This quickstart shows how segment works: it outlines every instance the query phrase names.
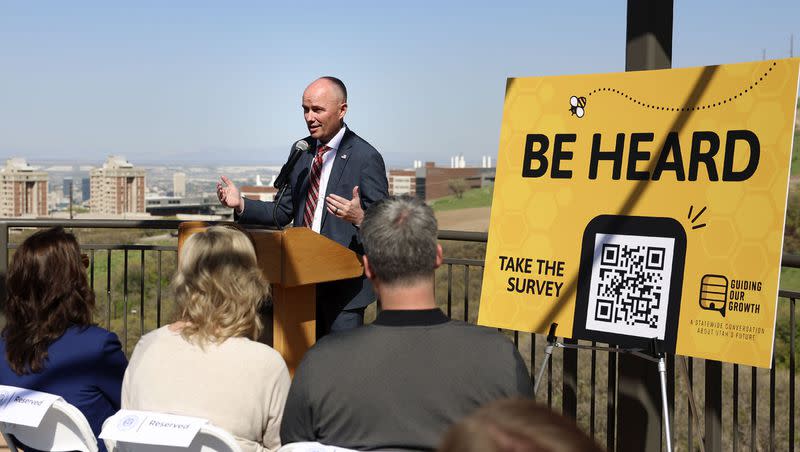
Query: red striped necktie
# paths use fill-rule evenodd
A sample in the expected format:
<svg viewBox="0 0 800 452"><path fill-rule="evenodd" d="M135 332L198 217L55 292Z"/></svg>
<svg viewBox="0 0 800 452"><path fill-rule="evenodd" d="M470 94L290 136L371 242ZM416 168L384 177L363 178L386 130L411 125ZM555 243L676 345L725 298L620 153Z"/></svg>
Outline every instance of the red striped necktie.
<svg viewBox="0 0 800 452"><path fill-rule="evenodd" d="M321 171L323 162L323 155L332 148L324 145L320 145L314 158L309 177L309 185L305 207L303 226L310 228L312 226L315 212L318 201Z"/></svg>

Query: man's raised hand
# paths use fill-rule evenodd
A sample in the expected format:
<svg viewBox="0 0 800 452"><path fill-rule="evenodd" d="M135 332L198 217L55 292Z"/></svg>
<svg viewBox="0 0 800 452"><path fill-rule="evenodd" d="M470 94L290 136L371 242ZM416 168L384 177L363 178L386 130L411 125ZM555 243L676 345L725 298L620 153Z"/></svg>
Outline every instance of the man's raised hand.
<svg viewBox="0 0 800 452"><path fill-rule="evenodd" d="M355 186L352 193L352 199L348 200L335 194L331 194L326 197L326 207L329 213L337 217L354 224L354 225L359 226L363 220L364 216L364 212L361 206L359 187Z"/></svg>
<svg viewBox="0 0 800 452"><path fill-rule="evenodd" d="M233 182L225 176L223 175L220 182L217 183L217 194L221 204L227 207L235 209L240 213L243 206L243 202L239 191Z"/></svg>

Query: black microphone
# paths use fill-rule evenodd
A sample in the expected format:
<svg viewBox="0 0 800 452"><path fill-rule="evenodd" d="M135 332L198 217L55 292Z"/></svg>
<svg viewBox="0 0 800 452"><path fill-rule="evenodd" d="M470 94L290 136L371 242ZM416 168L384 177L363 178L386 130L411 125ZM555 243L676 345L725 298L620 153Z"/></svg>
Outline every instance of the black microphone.
<svg viewBox="0 0 800 452"><path fill-rule="evenodd" d="M281 189L287 185L291 171L302 154L310 148L309 143L305 140L298 140L295 144L291 153L286 163L281 169L273 185L277 189Z"/></svg>

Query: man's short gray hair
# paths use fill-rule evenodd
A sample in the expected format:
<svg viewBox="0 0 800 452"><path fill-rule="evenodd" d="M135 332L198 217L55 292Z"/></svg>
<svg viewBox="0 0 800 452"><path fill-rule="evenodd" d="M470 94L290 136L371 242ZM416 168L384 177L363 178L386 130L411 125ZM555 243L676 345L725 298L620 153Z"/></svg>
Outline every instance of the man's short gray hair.
<svg viewBox="0 0 800 452"><path fill-rule="evenodd" d="M388 197L368 207L361 227L361 237L371 270L377 279L384 284L393 284L406 285L420 279L431 277L436 267L438 225L432 209L422 201L408 196Z"/></svg>

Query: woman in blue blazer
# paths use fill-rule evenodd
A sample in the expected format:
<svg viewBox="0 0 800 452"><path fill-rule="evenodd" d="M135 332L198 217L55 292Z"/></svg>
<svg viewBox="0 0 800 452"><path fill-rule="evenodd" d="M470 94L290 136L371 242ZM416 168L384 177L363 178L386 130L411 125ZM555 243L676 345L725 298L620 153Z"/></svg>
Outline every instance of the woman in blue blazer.
<svg viewBox="0 0 800 452"><path fill-rule="evenodd" d="M78 243L74 236L58 227L37 232L25 240L15 253L6 280L8 297L4 309L6 324L0 336L0 384L20 387L59 395L82 412L89 422L95 435L99 435L103 421L120 409L121 385L127 361L116 335L91 323L95 302L94 294L87 281L86 271ZM99 449L105 451L103 443L99 441Z"/></svg>

